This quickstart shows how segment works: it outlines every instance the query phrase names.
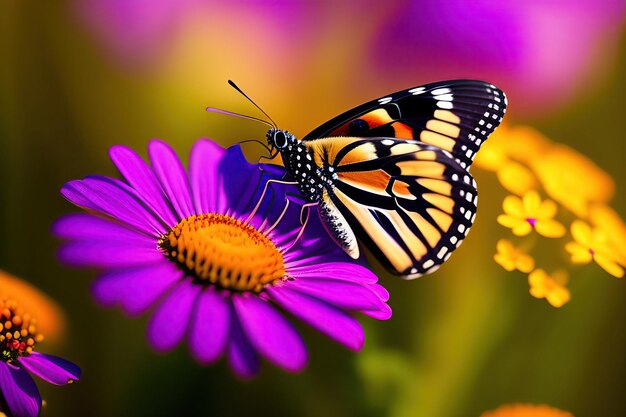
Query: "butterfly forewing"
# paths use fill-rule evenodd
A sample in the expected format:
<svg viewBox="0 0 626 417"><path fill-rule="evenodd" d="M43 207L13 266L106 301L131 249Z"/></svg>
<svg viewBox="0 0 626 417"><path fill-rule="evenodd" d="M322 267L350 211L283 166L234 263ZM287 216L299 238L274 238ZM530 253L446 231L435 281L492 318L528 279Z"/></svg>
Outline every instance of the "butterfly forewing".
<svg viewBox="0 0 626 417"><path fill-rule="evenodd" d="M384 137L414 139L450 152L463 168L469 168L480 146L500 123L506 109L506 98L503 92L493 85L482 81L464 80L456 80L436 83L401 91L367 103L348 111L324 124L307 135L304 141L325 137L349 136L356 137Z"/></svg>

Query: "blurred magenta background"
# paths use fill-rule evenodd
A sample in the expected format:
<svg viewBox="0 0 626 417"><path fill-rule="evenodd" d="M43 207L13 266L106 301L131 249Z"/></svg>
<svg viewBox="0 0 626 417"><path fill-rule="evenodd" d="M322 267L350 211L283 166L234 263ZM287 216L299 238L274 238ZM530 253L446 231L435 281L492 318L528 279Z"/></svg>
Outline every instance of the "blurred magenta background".
<svg viewBox="0 0 626 417"><path fill-rule="evenodd" d="M624 108L626 63L625 0L491 1L361 1L331 2L167 0L78 0L42 2L5 1L0 18L0 229L4 237L0 250L0 268L34 282L64 306L69 322L65 342L55 351L83 366L83 380L64 390L42 384L47 416L252 415L446 417L477 416L506 402L546 403L580 415L626 416L626 336L622 328L626 310L626 283L608 276L593 264L577 269L571 278L572 301L559 310L529 296L525 276L507 273L492 261L495 243L506 232L496 222L504 192L490 173L475 171L482 197L476 225L463 246L438 273L412 282L401 282L377 268L391 294L392 320L383 323L363 318L367 339L363 353L354 355L306 327L300 326L311 351L311 363L305 373L291 376L268 365L254 382L238 382L223 363L207 368L195 365L183 346L165 357L153 353L144 341L145 318L127 319L118 311L98 308L88 292L95 272L68 270L55 261L56 243L49 233L50 224L61 214L74 210L57 192L64 182L94 173L116 175L106 151L113 144L127 144L144 154L148 139L156 137L169 141L184 159L197 137L210 137L226 146L245 139L265 139L264 125L203 111L207 105L258 116L258 112L225 82L233 79L284 128L301 137L322 122L363 102L400 89L447 78L479 78L501 86L509 95L508 123L533 125L556 141L570 145L590 157L613 177L618 187L613 205L623 218L626 208ZM565 262L565 251L553 253L554 261Z"/></svg>

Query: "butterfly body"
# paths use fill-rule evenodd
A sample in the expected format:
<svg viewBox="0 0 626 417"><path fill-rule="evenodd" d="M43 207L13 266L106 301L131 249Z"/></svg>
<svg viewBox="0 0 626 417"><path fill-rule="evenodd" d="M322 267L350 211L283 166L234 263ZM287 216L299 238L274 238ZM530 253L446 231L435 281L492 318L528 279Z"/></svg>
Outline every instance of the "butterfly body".
<svg viewBox="0 0 626 417"><path fill-rule="evenodd" d="M462 80L437 83L402 91L365 104L347 112L324 124L301 140L284 130L271 129L267 136L269 146L279 150L288 173L297 183L304 199L318 204L320 216L330 235L353 259L360 256L358 241L363 242L389 270L409 280L435 271L463 241L475 219L477 199L476 183L469 172L469 167L480 146L502 119L506 103L505 95L494 86L483 82Z"/></svg>

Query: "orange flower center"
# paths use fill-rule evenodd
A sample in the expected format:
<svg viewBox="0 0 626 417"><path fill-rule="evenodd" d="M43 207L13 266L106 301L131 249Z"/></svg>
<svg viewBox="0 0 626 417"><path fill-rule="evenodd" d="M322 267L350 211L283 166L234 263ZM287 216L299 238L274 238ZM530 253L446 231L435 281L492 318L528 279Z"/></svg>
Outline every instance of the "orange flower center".
<svg viewBox="0 0 626 417"><path fill-rule="evenodd" d="M30 354L37 342L41 342L44 336L37 332L36 321L23 311L14 300L0 297L0 359L6 362L14 361L18 356L22 356Z"/></svg>
<svg viewBox="0 0 626 417"><path fill-rule="evenodd" d="M527 218L526 217L526 221L534 228L536 223L536 219L531 217Z"/></svg>
<svg viewBox="0 0 626 417"><path fill-rule="evenodd" d="M258 293L266 286L285 277L285 269L282 254L269 238L252 226L229 216L212 214L193 215L182 220L160 239L159 246L167 257L178 264L185 272L200 282L213 284L222 288L239 291L250 291Z"/></svg>

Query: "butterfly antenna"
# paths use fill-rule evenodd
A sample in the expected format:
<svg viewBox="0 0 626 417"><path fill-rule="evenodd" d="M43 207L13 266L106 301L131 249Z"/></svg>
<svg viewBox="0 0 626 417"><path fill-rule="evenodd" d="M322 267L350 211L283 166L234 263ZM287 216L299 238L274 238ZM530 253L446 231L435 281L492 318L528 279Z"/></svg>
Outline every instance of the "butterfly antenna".
<svg viewBox="0 0 626 417"><path fill-rule="evenodd" d="M207 107L205 111L216 113L232 116L251 120L263 123L271 127L277 127L273 124L265 120L250 116L224 110L211 107Z"/></svg>
<svg viewBox="0 0 626 417"><path fill-rule="evenodd" d="M228 84L236 90L241 94L248 100L267 117L271 122L273 127L277 129L277 126L273 119L258 105L246 94L231 80L228 80Z"/></svg>

